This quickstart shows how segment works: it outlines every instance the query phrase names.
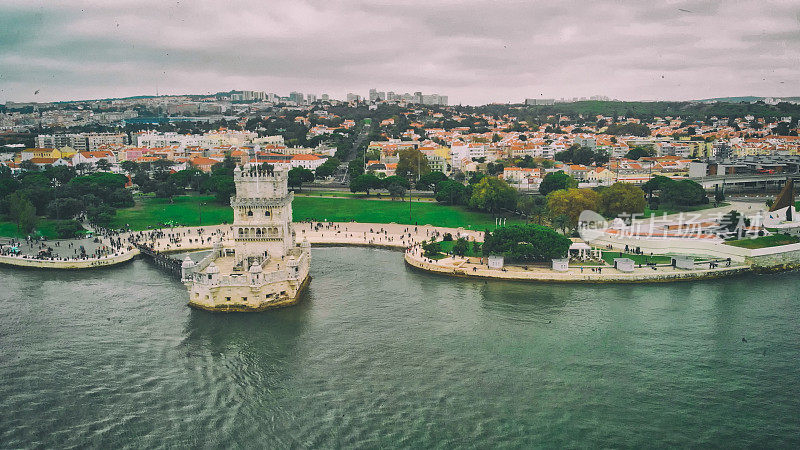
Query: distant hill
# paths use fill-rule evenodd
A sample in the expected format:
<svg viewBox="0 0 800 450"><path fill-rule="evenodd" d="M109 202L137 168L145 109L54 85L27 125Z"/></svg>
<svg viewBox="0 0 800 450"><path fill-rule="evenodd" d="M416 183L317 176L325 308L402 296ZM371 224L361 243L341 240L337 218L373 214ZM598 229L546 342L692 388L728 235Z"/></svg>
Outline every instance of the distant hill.
<svg viewBox="0 0 800 450"><path fill-rule="evenodd" d="M751 103L762 100L766 98L776 98L787 101L799 101L800 97L775 97L753 96L740 96L738 97L725 97L696 100L698 102L706 102L704 103L713 102L736 103L746 102L747 103Z"/></svg>

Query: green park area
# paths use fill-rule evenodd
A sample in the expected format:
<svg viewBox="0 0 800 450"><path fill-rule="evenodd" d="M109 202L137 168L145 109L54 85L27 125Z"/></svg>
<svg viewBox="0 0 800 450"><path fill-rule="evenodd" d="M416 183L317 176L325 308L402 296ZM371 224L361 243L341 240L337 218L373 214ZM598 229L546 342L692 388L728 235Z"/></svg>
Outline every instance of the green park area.
<svg viewBox="0 0 800 450"><path fill-rule="evenodd" d="M800 238L786 234L774 234L772 235L759 237L751 239L742 239L726 242L727 245L750 249L754 249L770 247L793 244L800 242Z"/></svg>
<svg viewBox="0 0 800 450"><path fill-rule="evenodd" d="M56 221L47 219L40 219L37 224L35 234L51 239L56 238L56 232L55 227ZM8 221L0 221L0 236L5 237L25 238L27 236L32 233L22 233L17 231L17 226L15 223Z"/></svg>
<svg viewBox="0 0 800 450"><path fill-rule="evenodd" d="M118 209L116 214L111 223L112 228L122 228L128 226L135 230L161 227L167 225L183 225L188 226L213 225L232 222L233 216L232 210L229 206L216 203L213 196L180 196L172 198L172 201L163 198L143 197L138 198L134 207Z"/></svg>
<svg viewBox="0 0 800 450"><path fill-rule="evenodd" d="M472 211L460 206L448 206L431 203L414 203L409 207L409 202L372 200L352 198L326 198L297 196L293 202L294 221L309 220L344 222L390 223L430 225L478 230L495 227L495 219L489 214ZM170 224L193 226L231 223L234 217L230 206L214 203L214 196L179 196L172 200L144 197L137 199L135 207L118 209L111 226L118 228L129 226L136 231ZM522 222L516 218L507 218L507 224Z"/></svg>

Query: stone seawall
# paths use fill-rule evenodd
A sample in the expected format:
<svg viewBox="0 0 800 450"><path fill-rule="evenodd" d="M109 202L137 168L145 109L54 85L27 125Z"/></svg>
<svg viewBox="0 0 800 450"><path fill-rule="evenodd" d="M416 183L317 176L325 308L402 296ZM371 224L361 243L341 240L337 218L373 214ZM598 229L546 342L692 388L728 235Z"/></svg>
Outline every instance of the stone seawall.
<svg viewBox="0 0 800 450"><path fill-rule="evenodd" d="M775 272L789 270L800 269L800 249L759 255L757 254L746 258L746 262L752 267L754 271L761 272Z"/></svg>
<svg viewBox="0 0 800 450"><path fill-rule="evenodd" d="M0 264L10 266L41 269L65 269L69 270L80 269L86 269L116 265L129 261L140 253L135 249L121 254L97 259L75 260L62 261L56 260L48 260L10 256L0 256Z"/></svg>
<svg viewBox="0 0 800 450"><path fill-rule="evenodd" d="M532 270L510 270L506 271L484 268L477 268L473 271L426 261L421 257L411 252L405 252L405 262L414 268L443 275L461 277L487 279L495 279L511 281L565 283L650 283L684 281L725 277L752 272L751 268L746 266L729 267L710 269L683 270L677 269L648 272L644 271L638 271L634 273L625 273L617 271L611 267L603 267L604 273L595 273L587 271L582 273L570 272L559 272L546 269Z"/></svg>

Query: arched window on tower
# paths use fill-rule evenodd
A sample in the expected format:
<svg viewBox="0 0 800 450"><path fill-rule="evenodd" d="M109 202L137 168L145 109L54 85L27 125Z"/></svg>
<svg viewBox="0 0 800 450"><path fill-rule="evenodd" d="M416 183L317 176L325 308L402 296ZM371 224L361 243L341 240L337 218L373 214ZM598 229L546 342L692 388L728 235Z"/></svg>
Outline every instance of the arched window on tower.
<svg viewBox="0 0 800 450"><path fill-rule="evenodd" d="M265 216L268 217L271 215L269 210L265 210Z"/></svg>
<svg viewBox="0 0 800 450"><path fill-rule="evenodd" d="M250 209L247 213L248 218L249 217L252 217L253 215L252 209L251 211Z"/></svg>

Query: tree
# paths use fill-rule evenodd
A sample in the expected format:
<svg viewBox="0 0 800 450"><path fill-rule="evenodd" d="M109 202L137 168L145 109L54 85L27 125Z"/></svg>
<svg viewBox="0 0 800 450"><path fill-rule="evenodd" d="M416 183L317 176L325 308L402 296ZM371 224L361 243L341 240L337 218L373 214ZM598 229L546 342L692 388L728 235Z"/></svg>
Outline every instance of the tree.
<svg viewBox="0 0 800 450"><path fill-rule="evenodd" d="M335 157L332 157L327 159L324 163L317 168L314 175L318 178L325 178L334 175L338 169L338 168L341 163L339 159Z"/></svg>
<svg viewBox="0 0 800 450"><path fill-rule="evenodd" d="M158 159L152 162L155 172L160 173L167 172L174 165L173 161L166 159Z"/></svg>
<svg viewBox="0 0 800 450"><path fill-rule="evenodd" d="M502 209L513 209L516 205L517 192L503 180L495 177L485 177L474 186L469 202L471 208L482 210L495 214Z"/></svg>
<svg viewBox="0 0 800 450"><path fill-rule="evenodd" d="M595 152L589 148L581 146L579 146L573 150L572 155L572 162L575 164L587 165L591 164L594 160L595 156Z"/></svg>
<svg viewBox="0 0 800 450"><path fill-rule="evenodd" d="M479 172L472 172L470 178L467 182L471 185L474 185L481 181L485 176L486 178L486 174Z"/></svg>
<svg viewBox="0 0 800 450"><path fill-rule="evenodd" d="M646 203L644 191L638 187L629 183L617 182L601 191L600 196L600 208L603 214L609 217L617 217L623 214L631 215L643 213Z"/></svg>
<svg viewBox="0 0 800 450"><path fill-rule="evenodd" d="M107 171L110 169L111 165L107 159L104 158L100 159L96 162L96 168L101 171Z"/></svg>
<svg viewBox="0 0 800 450"><path fill-rule="evenodd" d="M87 215L88 219L91 223L96 224L100 226L107 227L111 222L116 212L114 208L104 204L101 204L87 208Z"/></svg>
<svg viewBox="0 0 800 450"><path fill-rule="evenodd" d="M468 250L468 242L465 238L459 237L453 245L453 255L464 256Z"/></svg>
<svg viewBox="0 0 800 450"><path fill-rule="evenodd" d="M425 174L430 172L430 170L427 159L421 151L417 149L410 148L399 151L399 158L396 170L396 175L407 178L410 177L415 179Z"/></svg>
<svg viewBox="0 0 800 450"><path fill-rule="evenodd" d="M630 159L637 160L643 157L647 157L652 156L653 152L646 147L640 146L635 146L626 153L625 158Z"/></svg>
<svg viewBox="0 0 800 450"><path fill-rule="evenodd" d="M665 186L674 182L672 179L661 175L656 175L649 180L643 184L642 188L646 193L651 194L656 191L661 191Z"/></svg>
<svg viewBox="0 0 800 450"><path fill-rule="evenodd" d="M719 185L715 185L715 191L714 196L715 202L723 202L725 199L724 191L723 191L719 189Z"/></svg>
<svg viewBox="0 0 800 450"><path fill-rule="evenodd" d="M421 176L416 185L417 190L433 190L435 194L437 190L437 184L440 182L448 179L446 175L439 171L433 171Z"/></svg>
<svg viewBox="0 0 800 450"><path fill-rule="evenodd" d="M380 188L382 184L379 178L372 174L363 174L351 179L349 187L352 192L365 192L368 196L371 189L376 189Z"/></svg>
<svg viewBox="0 0 800 450"><path fill-rule="evenodd" d="M22 170L26 172L33 172L38 171L39 167L32 161L30 160L27 160L20 162L19 167Z"/></svg>
<svg viewBox="0 0 800 450"><path fill-rule="evenodd" d="M395 182L392 182L386 186L392 200L398 197L402 199L406 192L406 188L400 184Z"/></svg>
<svg viewBox="0 0 800 450"><path fill-rule="evenodd" d="M472 251L474 255L478 255L482 254L482 246L480 242L474 241L472 243Z"/></svg>
<svg viewBox="0 0 800 450"><path fill-rule="evenodd" d="M348 172L351 180L359 176L360 175L364 174L364 167L361 158L356 158L348 163Z"/></svg>
<svg viewBox="0 0 800 450"><path fill-rule="evenodd" d="M659 196L660 204L676 206L693 206L705 204L709 202L708 198L704 189L701 185L691 180L683 180L670 183L663 187Z"/></svg>
<svg viewBox="0 0 800 450"><path fill-rule="evenodd" d="M77 216L82 210L82 204L78 199L66 197L67 198L57 198L50 201L47 207L47 214L50 218L57 219L68 219Z"/></svg>
<svg viewBox="0 0 800 450"><path fill-rule="evenodd" d="M80 232L84 230L80 222L76 220L61 220L56 223L55 227L55 231L58 238L63 239L67 239L76 237Z"/></svg>
<svg viewBox="0 0 800 450"><path fill-rule="evenodd" d="M599 166L600 165L605 165L609 160L609 155L606 151L600 150L599 150L594 153L593 159L595 164Z"/></svg>
<svg viewBox="0 0 800 450"><path fill-rule="evenodd" d="M388 186L392 184L396 184L406 189L410 189L411 184L408 179L395 175L388 177L382 179L380 185L377 187L382 187L388 190Z"/></svg>
<svg viewBox="0 0 800 450"><path fill-rule="evenodd" d="M428 242L423 242L422 245L423 253L425 257L432 258L438 256L441 252L441 244L437 241L432 241Z"/></svg>
<svg viewBox="0 0 800 450"><path fill-rule="evenodd" d="M83 163L78 163L75 167L76 171L80 174L83 174L87 172L91 169L92 165L88 163L85 163L81 162Z"/></svg>
<svg viewBox="0 0 800 450"><path fill-rule="evenodd" d="M555 160L558 161L566 163L571 163L572 161L572 151L568 149L558 152L556 152L554 156Z"/></svg>
<svg viewBox="0 0 800 450"><path fill-rule="evenodd" d="M537 224L541 225L542 219L547 211L546 206L546 197L540 196L534 196L526 195L519 198L517 202L517 210L526 216L527 220L535 218Z"/></svg>
<svg viewBox="0 0 800 450"><path fill-rule="evenodd" d="M313 181L315 177L313 172L311 170L301 167L295 167L290 169L288 173L288 183L289 187L297 188L302 191L302 184L305 182L309 182Z"/></svg>
<svg viewBox="0 0 800 450"><path fill-rule="evenodd" d="M130 174L136 172L138 168L138 164L134 161L127 160L120 163L120 167L126 172Z"/></svg>
<svg viewBox="0 0 800 450"><path fill-rule="evenodd" d="M16 192L7 196L5 200L8 206L9 213L9 217L17 226L17 232L21 231L27 233L31 231L35 228L37 221L36 211L34 206L22 193Z"/></svg>
<svg viewBox="0 0 800 450"><path fill-rule="evenodd" d="M551 192L558 190L566 189L574 187L577 187L577 181L562 171L554 172L546 174L539 186L539 192L543 195L547 195Z"/></svg>
<svg viewBox="0 0 800 450"><path fill-rule="evenodd" d="M570 227L570 220L568 216L561 214L563 215L558 215L552 218L551 219L551 225L557 230L563 231L561 232L565 234Z"/></svg>
<svg viewBox="0 0 800 450"><path fill-rule="evenodd" d="M556 217L562 215L569 217L569 226L574 228L577 224L580 214L585 210L595 211L596 212L600 210L600 196L596 191L589 189L583 189L572 188L564 190L558 190L550 193L547 197L547 207L551 217Z"/></svg>
<svg viewBox="0 0 800 450"><path fill-rule="evenodd" d="M195 168L189 168L170 174L168 180L172 182L177 186L184 188L189 188L198 191L200 190L203 183L208 176L205 172Z"/></svg>
<svg viewBox="0 0 800 450"><path fill-rule="evenodd" d="M444 180L437 183L435 191L436 191L435 197L437 202L452 205L462 205L467 204L471 195L471 186L466 186L457 181L451 180Z"/></svg>
<svg viewBox="0 0 800 450"><path fill-rule="evenodd" d="M206 191L215 192L215 201L222 204L229 204L230 198L235 193L235 183L232 175L228 175L224 173L219 173L213 174L207 179L204 187Z"/></svg>
<svg viewBox="0 0 800 450"><path fill-rule="evenodd" d="M529 224L525 225L513 225L499 228L492 232L486 233L482 250L484 255L503 255L508 262L542 262L549 261L555 258L561 258L566 255L571 244L570 240L564 236L559 234L553 229L538 225Z"/></svg>
<svg viewBox="0 0 800 450"><path fill-rule="evenodd" d="M504 172L504 166L502 162L492 163L491 162L487 164L487 171L489 175L493 175L495 176Z"/></svg>
<svg viewBox="0 0 800 450"><path fill-rule="evenodd" d="M173 181L168 180L164 181L156 181L153 185L153 190L155 197L160 198L166 198L170 200L170 204L172 202L172 198L180 192L179 188Z"/></svg>

